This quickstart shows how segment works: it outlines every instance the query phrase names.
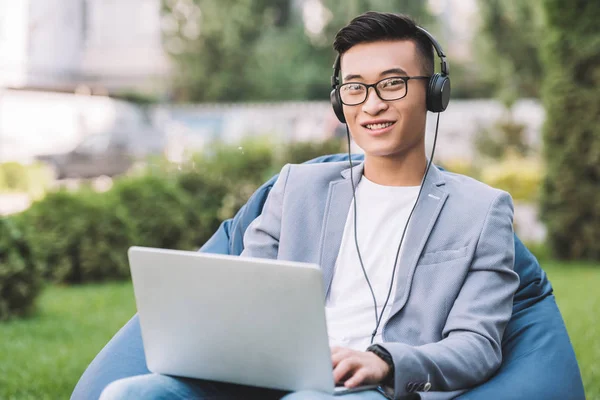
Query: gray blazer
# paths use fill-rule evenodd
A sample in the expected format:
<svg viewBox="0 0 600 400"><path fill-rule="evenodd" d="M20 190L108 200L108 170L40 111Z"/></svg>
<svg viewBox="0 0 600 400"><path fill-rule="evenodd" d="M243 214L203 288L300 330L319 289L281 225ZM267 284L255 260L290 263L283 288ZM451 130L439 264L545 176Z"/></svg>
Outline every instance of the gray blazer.
<svg viewBox="0 0 600 400"><path fill-rule="evenodd" d="M422 398L451 398L491 377L502 362L501 342L504 330L511 316L514 293L518 287L519 279L513 268L514 261L513 210L511 197L506 193L464 176L442 171L432 165L404 239L403 250L396 272L397 286L389 319L383 328L384 346L392 356L395 366L394 398L399 398L412 392L419 392ZM349 162L333 162L321 164L286 165L282 170L266 201L262 213L248 228L245 234L243 256L277 259L315 263L321 266L327 297L331 285L335 264L352 198ZM354 167L353 174L357 185L362 175L363 163ZM423 392L428 381L431 386L430 392Z"/></svg>

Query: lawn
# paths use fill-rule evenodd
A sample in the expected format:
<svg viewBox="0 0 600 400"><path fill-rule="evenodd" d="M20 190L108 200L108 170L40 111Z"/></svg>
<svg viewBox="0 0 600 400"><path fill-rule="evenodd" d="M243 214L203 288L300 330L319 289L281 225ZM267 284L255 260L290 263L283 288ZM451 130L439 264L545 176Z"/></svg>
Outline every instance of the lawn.
<svg viewBox="0 0 600 400"><path fill-rule="evenodd" d="M112 284L77 287L48 287L40 298L38 312L31 319L0 324L0 399L6 400L47 399L68 399L75 384L87 365L110 338L131 316L135 310L133 295L130 283ZM588 400L600 399L600 323L598 319L600 312L600 266L570 265L566 266L553 263L543 263L553 284L560 308L566 322L581 368Z"/></svg>
<svg viewBox="0 0 600 400"><path fill-rule="evenodd" d="M0 324L0 400L50 399L68 399L78 379L88 364L110 338L136 312L131 283L103 284L80 287L49 287L44 291L39 300L38 313L31 319Z"/></svg>

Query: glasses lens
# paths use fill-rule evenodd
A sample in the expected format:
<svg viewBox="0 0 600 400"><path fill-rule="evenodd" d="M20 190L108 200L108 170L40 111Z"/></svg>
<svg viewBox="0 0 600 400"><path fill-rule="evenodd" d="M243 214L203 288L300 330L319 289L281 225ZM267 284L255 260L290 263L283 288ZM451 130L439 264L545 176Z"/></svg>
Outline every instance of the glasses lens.
<svg viewBox="0 0 600 400"><path fill-rule="evenodd" d="M377 93L382 100L388 101L402 99L407 93L406 81L401 78L396 78L392 77L381 81L377 85ZM368 91L366 86L361 83L348 83L340 86L340 95L343 104L351 106L361 104L366 100Z"/></svg>
<svg viewBox="0 0 600 400"><path fill-rule="evenodd" d="M340 94L342 102L347 105L357 105L365 101L367 93L367 88L363 84L357 83L349 83L340 86Z"/></svg>
<svg viewBox="0 0 600 400"><path fill-rule="evenodd" d="M389 79L382 80L377 86L378 91L382 100L396 100L402 98L406 95L406 83L403 79L399 78L387 78Z"/></svg>

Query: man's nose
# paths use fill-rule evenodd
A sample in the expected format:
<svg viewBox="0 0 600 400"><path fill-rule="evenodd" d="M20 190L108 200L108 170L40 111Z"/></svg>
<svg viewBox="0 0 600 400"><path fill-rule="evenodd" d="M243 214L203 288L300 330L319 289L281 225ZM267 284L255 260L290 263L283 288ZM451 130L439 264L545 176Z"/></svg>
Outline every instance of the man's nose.
<svg viewBox="0 0 600 400"><path fill-rule="evenodd" d="M363 111L367 112L368 114L375 115L388 108L387 103L380 98L377 93L374 87L369 87L367 93L367 97L363 105Z"/></svg>

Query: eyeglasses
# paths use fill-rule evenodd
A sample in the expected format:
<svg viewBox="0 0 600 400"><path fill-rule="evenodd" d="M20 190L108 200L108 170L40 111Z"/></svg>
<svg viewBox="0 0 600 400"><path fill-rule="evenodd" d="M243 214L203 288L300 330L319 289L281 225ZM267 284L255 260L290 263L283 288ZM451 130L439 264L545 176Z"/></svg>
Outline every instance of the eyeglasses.
<svg viewBox="0 0 600 400"><path fill-rule="evenodd" d="M339 86L339 91L341 100L344 105L351 106L359 105L367 100L369 88L373 87L379 98L384 101L390 101L402 99L407 95L407 84L410 79L430 79L430 77L424 76L414 76L412 77L391 77L383 79L373 84L367 84L355 82L346 83Z"/></svg>

